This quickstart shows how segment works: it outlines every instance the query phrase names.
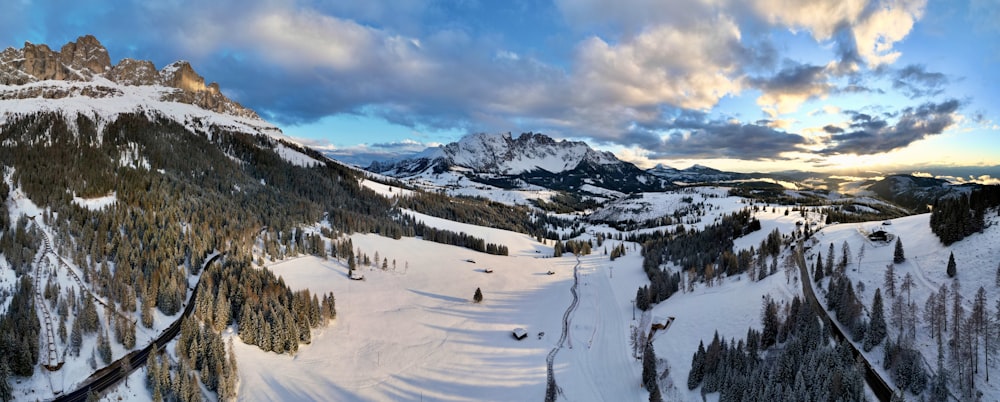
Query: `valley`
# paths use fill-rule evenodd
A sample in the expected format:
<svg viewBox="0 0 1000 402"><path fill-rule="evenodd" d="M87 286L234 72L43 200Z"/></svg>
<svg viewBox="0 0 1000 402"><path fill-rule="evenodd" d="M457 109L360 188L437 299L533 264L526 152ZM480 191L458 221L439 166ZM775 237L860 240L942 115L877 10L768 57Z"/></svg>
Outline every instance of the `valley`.
<svg viewBox="0 0 1000 402"><path fill-rule="evenodd" d="M954 400L997 400L1000 389L988 380L1000 336L1000 191L996 185L909 172L847 176L829 172L729 172L698 164L680 170L663 164L645 169L585 142L537 133L474 133L406 157L355 166L330 157L333 153L292 138L197 74L189 62L172 62L157 70L152 62L124 59L113 65L105 47L90 35L55 50L30 43L0 53L0 382L0 400L166 400L509 401Z"/></svg>

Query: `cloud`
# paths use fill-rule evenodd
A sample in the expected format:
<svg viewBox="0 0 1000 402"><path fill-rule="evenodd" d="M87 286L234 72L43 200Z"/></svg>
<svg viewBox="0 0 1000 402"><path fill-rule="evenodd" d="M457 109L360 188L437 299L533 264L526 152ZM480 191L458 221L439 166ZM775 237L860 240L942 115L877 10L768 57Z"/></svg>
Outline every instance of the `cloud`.
<svg viewBox="0 0 1000 402"><path fill-rule="evenodd" d="M892 88L899 90L912 99L914 98L935 96L943 93L945 87L949 82L948 77L941 73L937 72L928 72L925 66L921 65L909 65L901 69L894 71L892 75Z"/></svg>
<svg viewBox="0 0 1000 402"><path fill-rule="evenodd" d="M771 24L785 26L794 30L801 29L810 32L815 40L820 41L836 39L842 61L847 67L856 59L864 60L870 67L894 63L901 54L893 46L905 38L911 31L915 22L923 17L926 0L876 0L870 2L866 0L821 0L804 2L795 0L755 0L753 4L754 9Z"/></svg>
<svg viewBox="0 0 1000 402"><path fill-rule="evenodd" d="M830 145L820 152L827 155L844 154L866 155L882 153L905 147L911 143L932 135L940 134L958 121L957 111L961 105L959 101L953 99L940 103L925 103L915 108L909 107L901 111L895 124L891 124L882 118L855 112L850 125L852 131L834 134L830 138Z"/></svg>
<svg viewBox="0 0 1000 402"><path fill-rule="evenodd" d="M627 145L639 147L649 151L649 159L659 159L682 156L692 158L733 158L749 160L771 160L786 159L782 154L786 152L800 151L807 141L802 135L781 131L764 125L754 124L746 124L730 120L713 120L703 113L691 112L682 112L671 120L654 126L637 126L625 134L621 142Z"/></svg>
<svg viewBox="0 0 1000 402"><path fill-rule="evenodd" d="M721 17L715 20L704 21L688 28L663 25L649 29L634 37L614 45L596 36L585 39L578 49L575 77L585 102L594 101L613 102L629 106L645 106L665 104L691 109L707 109L712 107L724 96L741 91L740 60L742 53L739 29L731 19Z"/></svg>
<svg viewBox="0 0 1000 402"><path fill-rule="evenodd" d="M426 143L410 139L404 139L400 141L357 145L348 147L336 147L326 142L304 139L296 139L304 144L320 151L327 156L342 162L363 166L368 166L374 161L382 161L406 158L432 147L441 145L435 142Z"/></svg>
<svg viewBox="0 0 1000 402"><path fill-rule="evenodd" d="M925 8L924 0L752 0L748 2L701 0L666 2L655 0L557 0L552 4L528 4L536 15L554 15L553 27L517 34L467 18L473 12L489 15L480 3L435 2L424 0L374 0L366 2L327 2L316 0L221 0L200 4L187 0L68 5L87 22L68 24L46 6L43 18L24 19L23 26L58 26L74 36L92 31L109 47L112 57L150 58L160 67L179 58L191 59L196 69L210 81L219 81L224 92L282 126L309 123L330 115L359 114L418 129L446 129L450 131L541 131L562 137L586 137L605 144L646 147L656 155L768 160L796 151L816 137L833 139L827 151L847 150L865 136L893 130L886 121L903 117L845 115L852 119L847 123L789 133L785 131L802 116L787 116L807 102L850 93L878 94L878 86L866 81L870 77L901 82L895 89L909 95L933 96L948 85L920 66L884 70L898 75L873 76L871 66L891 63L898 54L895 44L907 36ZM776 29L809 32L819 49L835 59L824 65L816 59L779 61L791 51L772 34ZM751 93L760 108L771 115L754 123L743 123L715 109L744 93ZM382 151L375 143L358 150L358 154ZM822 113L840 115L840 109L826 104ZM0 14L0 22L17 23L20 19ZM739 115L740 120L751 122L766 116ZM699 116L685 121L684 112Z"/></svg>
<svg viewBox="0 0 1000 402"><path fill-rule="evenodd" d="M823 131L830 134L839 134L844 132L845 130L842 128L835 126L831 125L827 125L823 127Z"/></svg>
<svg viewBox="0 0 1000 402"><path fill-rule="evenodd" d="M772 117L793 112L797 110L801 104L811 99L825 97L833 87L828 82L828 75L825 67L802 64L794 64L786 67L773 76L764 78L754 78L749 81L764 93L757 99L757 103Z"/></svg>

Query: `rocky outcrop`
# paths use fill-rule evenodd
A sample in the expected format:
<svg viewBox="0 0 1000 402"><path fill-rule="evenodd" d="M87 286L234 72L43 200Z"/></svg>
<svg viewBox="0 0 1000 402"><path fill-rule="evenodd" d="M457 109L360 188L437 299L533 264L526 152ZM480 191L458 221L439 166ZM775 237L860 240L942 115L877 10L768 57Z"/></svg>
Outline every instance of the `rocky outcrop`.
<svg viewBox="0 0 1000 402"><path fill-rule="evenodd" d="M60 60L63 65L67 66L85 76L89 79L91 74L103 74L111 68L110 58L106 49L93 35L86 35L78 38L76 42L70 42L63 46L59 52Z"/></svg>
<svg viewBox="0 0 1000 402"><path fill-rule="evenodd" d="M124 58L104 76L108 79L123 85L137 86L148 85L155 85L159 83L159 73L152 62Z"/></svg>
<svg viewBox="0 0 1000 402"><path fill-rule="evenodd" d="M100 76L122 86L159 86L177 89L162 91L161 100L191 104L214 112L250 118L260 118L256 113L225 97L216 83L206 84L204 78L197 74L187 61L175 62L158 71L152 62L125 58L112 67L109 55L105 47L94 36L87 35L65 45L57 52L43 44L38 45L26 43L22 49L8 48L0 53L0 85L15 86L0 93L0 99L57 98L72 96L106 97L119 96L123 91L103 85L92 85L80 88L55 85L35 85L23 88L17 86L52 80L58 81L89 82Z"/></svg>
<svg viewBox="0 0 1000 402"><path fill-rule="evenodd" d="M9 48L0 53L0 84L9 85L21 85L32 82L50 80L84 81L89 80L96 74L101 74L110 69L110 59L105 48L92 36L88 35L79 38L76 42L67 43L58 52L53 50L44 44L37 45L26 42L22 49Z"/></svg>

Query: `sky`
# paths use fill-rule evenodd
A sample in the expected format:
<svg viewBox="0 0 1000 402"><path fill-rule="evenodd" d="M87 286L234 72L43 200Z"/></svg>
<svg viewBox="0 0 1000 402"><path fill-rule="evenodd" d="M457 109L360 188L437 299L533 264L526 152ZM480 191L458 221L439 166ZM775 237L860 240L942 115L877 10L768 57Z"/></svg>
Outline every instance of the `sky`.
<svg viewBox="0 0 1000 402"><path fill-rule="evenodd" d="M58 47L85 34L94 34L108 49L114 64L123 57L151 60L158 68L177 60L189 60L205 80L218 82L225 94L253 109L297 140L359 163L402 155L457 140L468 133L539 132L561 139L581 140L645 168L659 163L682 168L696 163L733 171L914 169L931 166L1000 166L1000 0L939 1L913 0L553 0L549 1L405 0L326 1L290 0L149 1L111 0L12 0L0 15L0 48L21 47L25 41Z"/></svg>

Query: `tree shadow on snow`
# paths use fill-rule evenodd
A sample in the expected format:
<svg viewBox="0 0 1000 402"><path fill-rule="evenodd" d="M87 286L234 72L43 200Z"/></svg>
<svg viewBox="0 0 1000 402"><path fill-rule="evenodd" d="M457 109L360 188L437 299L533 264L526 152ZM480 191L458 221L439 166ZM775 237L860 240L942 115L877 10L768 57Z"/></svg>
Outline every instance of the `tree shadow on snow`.
<svg viewBox="0 0 1000 402"><path fill-rule="evenodd" d="M449 296L427 292L413 289L406 289L409 291L416 294L423 296L454 303L465 303L470 301L467 299L457 297Z"/></svg>

